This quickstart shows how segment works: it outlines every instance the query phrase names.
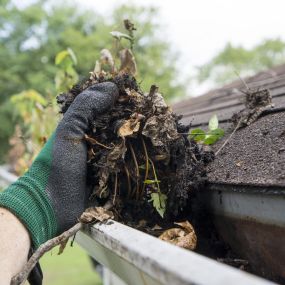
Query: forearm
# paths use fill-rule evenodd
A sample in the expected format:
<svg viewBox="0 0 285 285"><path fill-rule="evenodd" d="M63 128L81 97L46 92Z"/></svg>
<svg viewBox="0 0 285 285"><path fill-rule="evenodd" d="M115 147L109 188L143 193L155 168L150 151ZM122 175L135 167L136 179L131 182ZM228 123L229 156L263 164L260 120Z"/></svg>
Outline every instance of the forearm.
<svg viewBox="0 0 285 285"><path fill-rule="evenodd" d="M0 267L0 285L9 285L12 277L20 271L26 262L28 257L28 253L31 245L29 233L20 221L9 211L5 209L0 207Z"/></svg>

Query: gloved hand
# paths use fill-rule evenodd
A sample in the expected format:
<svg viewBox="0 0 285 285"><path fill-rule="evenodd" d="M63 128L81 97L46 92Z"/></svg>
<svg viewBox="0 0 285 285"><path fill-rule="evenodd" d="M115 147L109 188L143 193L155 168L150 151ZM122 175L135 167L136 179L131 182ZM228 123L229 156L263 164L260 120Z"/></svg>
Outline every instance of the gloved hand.
<svg viewBox="0 0 285 285"><path fill-rule="evenodd" d="M87 150L86 142L84 140L84 135L88 130L91 120L111 108L118 96L118 90L115 84L109 82L105 82L91 86L76 97L61 121L53 135L48 141L27 172L14 183L7 188L4 192L0 193L0 206L8 209L19 218L26 227L30 234L34 249L49 239L61 233L75 224L80 215L84 211L88 196L86 192Z"/></svg>

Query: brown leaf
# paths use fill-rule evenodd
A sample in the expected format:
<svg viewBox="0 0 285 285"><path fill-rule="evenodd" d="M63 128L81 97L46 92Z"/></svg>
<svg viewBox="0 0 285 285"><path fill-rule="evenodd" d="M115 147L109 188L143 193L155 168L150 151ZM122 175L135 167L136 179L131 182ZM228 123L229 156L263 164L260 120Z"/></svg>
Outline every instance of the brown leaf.
<svg viewBox="0 0 285 285"><path fill-rule="evenodd" d="M115 63L114 65L114 60L111 53L108 49L105 49L101 50L100 56L100 60L101 64L106 65L110 67L112 72L114 71Z"/></svg>
<svg viewBox="0 0 285 285"><path fill-rule="evenodd" d="M197 237L194 230L193 226L187 221L179 223L174 223L176 224L183 228L174 228L167 230L160 235L159 238L160 239L168 242L183 248L193 250L196 248L197 242Z"/></svg>
<svg viewBox="0 0 285 285"><path fill-rule="evenodd" d="M139 131L140 125L140 121L144 119L144 116L140 114L136 113L135 113L131 115L130 119L126 120L123 121L123 122L117 131L117 135L123 138L127 136L130 136Z"/></svg>
<svg viewBox="0 0 285 285"><path fill-rule="evenodd" d="M105 209L102 207L93 207L86 209L82 214L79 220L80 220L81 223L92 223L98 221L102 222L107 220L109 219L113 219L114 217L113 212Z"/></svg>
<svg viewBox="0 0 285 285"><path fill-rule="evenodd" d="M177 127L175 121L172 116L172 112L167 112L164 114L155 115L149 118L146 122L142 132L143 135L150 138L154 146L162 146L164 145L171 140L173 141L174 140L179 138L179 134L177 132Z"/></svg>
<svg viewBox="0 0 285 285"><path fill-rule="evenodd" d="M128 73L134 76L135 76L137 72L137 68L135 58L133 54L128 48L124 49L119 52L121 64L120 69L121 72Z"/></svg>

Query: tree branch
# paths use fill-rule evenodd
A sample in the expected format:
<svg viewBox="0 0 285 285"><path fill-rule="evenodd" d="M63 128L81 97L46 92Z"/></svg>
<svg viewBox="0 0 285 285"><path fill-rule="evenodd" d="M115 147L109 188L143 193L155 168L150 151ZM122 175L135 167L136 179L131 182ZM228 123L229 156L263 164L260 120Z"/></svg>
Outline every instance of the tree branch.
<svg viewBox="0 0 285 285"><path fill-rule="evenodd" d="M13 285L20 285L24 283L27 279L30 273L40 258L47 252L56 246L67 240L72 236L76 234L82 227L83 223L78 223L68 230L64 232L60 235L54 238L49 240L40 246L31 257L22 270L22 271L13 277L10 284Z"/></svg>

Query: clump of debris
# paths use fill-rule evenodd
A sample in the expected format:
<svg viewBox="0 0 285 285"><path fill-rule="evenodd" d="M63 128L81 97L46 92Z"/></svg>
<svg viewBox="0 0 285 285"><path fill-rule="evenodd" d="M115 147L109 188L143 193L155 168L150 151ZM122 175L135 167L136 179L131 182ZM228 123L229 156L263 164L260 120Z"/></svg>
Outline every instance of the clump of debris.
<svg viewBox="0 0 285 285"><path fill-rule="evenodd" d="M117 210L121 210L123 201L131 202L136 206L140 204L146 206L148 214L153 214L155 208L161 216L176 216L182 210L190 196L191 189L196 189L203 180L205 175L204 166L209 160L209 153L204 152L194 141L190 141L187 135L190 126L184 126L178 121L182 118L173 113L171 109L165 102L157 87L152 85L149 93L145 94L141 91L134 77L128 73L120 72L111 76L103 71L98 73L93 72L88 80L74 87L67 93L58 96L58 100L62 106L62 112L64 113L77 95L90 86L100 82L111 81L117 85L120 91L118 100L114 107L105 114L94 119L89 133L84 136L89 146L88 155L88 164L89 168L88 181L93 188L91 199L104 202L111 198Z"/></svg>
<svg viewBox="0 0 285 285"><path fill-rule="evenodd" d="M135 78L136 70L136 64L131 49L123 49L120 53L121 64L119 69L116 69L112 55L108 50L104 49L101 53L101 59L96 64L94 71L90 73L90 78L72 88L69 92L57 96L58 101L61 105L61 110L64 114L76 96L88 87L98 83L110 81L116 84L119 90L119 97L114 107L103 115L95 118L89 131L85 136L88 146L88 183L92 188L90 199L95 201L96 206L102 206L108 201L112 202L112 208L118 219L124 222L137 223L143 220L154 224L175 220L188 204L192 191L198 188L206 178L205 165L213 157L212 153L206 152L194 141L188 139L189 126L182 125L179 121L181 117L176 115L166 103L155 85L151 86L150 91L145 94L140 88ZM128 29L133 26L128 22Z"/></svg>

